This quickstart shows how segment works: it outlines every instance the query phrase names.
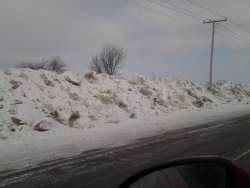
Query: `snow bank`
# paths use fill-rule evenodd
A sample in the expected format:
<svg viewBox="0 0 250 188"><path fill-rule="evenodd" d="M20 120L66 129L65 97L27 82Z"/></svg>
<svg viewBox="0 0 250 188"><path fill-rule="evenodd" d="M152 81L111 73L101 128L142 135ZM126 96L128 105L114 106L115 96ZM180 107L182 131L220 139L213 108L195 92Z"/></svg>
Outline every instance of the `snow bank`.
<svg viewBox="0 0 250 188"><path fill-rule="evenodd" d="M16 69L0 70L0 139L17 138L26 133L28 134L37 131L49 131L58 127L69 127L79 129L83 129L101 126L108 123L119 123L126 122L128 118L135 119L149 117L156 117L160 115L181 109L193 110L211 108L224 104L250 104L250 85L235 84L225 81L220 81L213 85L213 92L208 92L206 84L197 84L186 80L182 80L171 78L148 78L138 75L129 80L121 76L112 76L105 74L88 73L82 76L67 72L60 74L44 70Z"/></svg>
<svg viewBox="0 0 250 188"><path fill-rule="evenodd" d="M239 116L250 112L250 86L223 81L214 84L212 92L208 92L206 84L197 84L189 81L172 78L145 78L137 74L130 80L121 76L110 76L106 74L96 74L92 72L82 75L77 75L67 72L60 74L43 70L36 71L28 69L10 69L0 71L0 171L10 170L14 168L22 168L48 160L75 155L87 150L113 146L126 143L138 138L150 136L174 129L225 118L227 116Z"/></svg>

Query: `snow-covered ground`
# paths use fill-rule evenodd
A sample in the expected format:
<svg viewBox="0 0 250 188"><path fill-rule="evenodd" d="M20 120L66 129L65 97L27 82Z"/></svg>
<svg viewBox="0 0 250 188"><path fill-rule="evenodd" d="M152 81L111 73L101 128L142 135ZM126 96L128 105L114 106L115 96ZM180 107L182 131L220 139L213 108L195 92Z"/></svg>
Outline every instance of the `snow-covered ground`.
<svg viewBox="0 0 250 188"><path fill-rule="evenodd" d="M76 75L70 72L59 74L43 70L36 71L28 69L10 69L0 71L0 171L16 168L21 168L47 160L74 155L86 150L128 143L137 138L149 136L170 130L194 125L203 122L207 122L239 115L250 114L250 85L235 84L225 81L220 81L213 85L213 92L208 92L206 84L197 84L189 81L172 78L146 78L137 75L130 79L119 76L112 76L101 74L88 73L84 75Z"/></svg>

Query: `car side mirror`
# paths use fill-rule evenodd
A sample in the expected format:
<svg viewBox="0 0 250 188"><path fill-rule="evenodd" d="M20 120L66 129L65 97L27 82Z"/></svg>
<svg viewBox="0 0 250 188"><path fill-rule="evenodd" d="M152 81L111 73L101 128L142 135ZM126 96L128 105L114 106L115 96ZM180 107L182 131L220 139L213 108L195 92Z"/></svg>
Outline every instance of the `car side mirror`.
<svg viewBox="0 0 250 188"><path fill-rule="evenodd" d="M141 171L133 175L126 180L121 184L119 188L237 188L250 187L250 180L249 176L232 161L224 158L212 157L198 157L193 158L177 160L155 166ZM242 175L245 177L243 179Z"/></svg>

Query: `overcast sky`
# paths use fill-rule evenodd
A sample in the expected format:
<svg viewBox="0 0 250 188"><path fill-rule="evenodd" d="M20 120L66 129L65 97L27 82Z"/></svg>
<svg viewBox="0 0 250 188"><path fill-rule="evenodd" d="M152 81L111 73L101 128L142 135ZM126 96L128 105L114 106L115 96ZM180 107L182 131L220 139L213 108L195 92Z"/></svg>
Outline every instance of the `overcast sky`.
<svg viewBox="0 0 250 188"><path fill-rule="evenodd" d="M129 0L135 3L148 8L144 9L121 0L0 0L0 69L12 67L16 64L25 60L39 61L52 56L60 56L68 66L68 70L82 74L88 71L88 65L91 60L91 56L97 54L105 44L111 44L123 47L128 52L125 61L125 66L120 73L127 75L141 74L148 76L171 76L187 79L198 82L207 80L209 64L211 39L211 24L203 24L203 21L173 11L145 0ZM240 36L243 43L222 31L216 29L214 56L214 80L222 79L240 83L250 83L250 45L244 44L250 41L250 21L250 0L191 0L227 17L232 21L221 22L217 27L223 26ZM223 17L213 14L185 0L165 0L178 6L210 19L223 19ZM170 5L160 0L151 0L165 6L170 7ZM183 20L187 23L175 20L171 16L177 19ZM238 26L231 22L237 22Z"/></svg>

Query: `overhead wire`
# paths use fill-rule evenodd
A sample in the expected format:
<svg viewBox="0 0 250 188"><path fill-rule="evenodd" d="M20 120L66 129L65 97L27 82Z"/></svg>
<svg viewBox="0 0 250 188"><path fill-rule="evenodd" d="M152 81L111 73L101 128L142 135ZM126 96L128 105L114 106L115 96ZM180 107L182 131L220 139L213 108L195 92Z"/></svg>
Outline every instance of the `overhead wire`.
<svg viewBox="0 0 250 188"><path fill-rule="evenodd" d="M224 32L220 32L216 34L224 38L226 38L231 41L236 42L238 44L248 47L250 47L249 45L241 41L240 41L237 39L228 35L228 34L223 31Z"/></svg>
<svg viewBox="0 0 250 188"><path fill-rule="evenodd" d="M220 24L218 29L223 32L230 36L234 39L241 42L241 43L246 45L249 46L249 44L250 44L248 39L234 32L222 25L221 26ZM214 11L191 0L185 0L205 10L218 16L226 18L225 16ZM233 19L228 18L227 20L232 23L236 26L240 28L245 31L245 32L250 33L249 31L239 24L232 20ZM229 38L231 37L226 37Z"/></svg>
<svg viewBox="0 0 250 188"><path fill-rule="evenodd" d="M243 40L239 37L234 35L230 32L228 30L224 29L221 27L217 27L217 30L223 31L222 32L227 34L227 35L231 36L231 38L235 39L239 42L241 42L241 43L246 45L246 46L250 47L250 43L246 42L248 41Z"/></svg>
<svg viewBox="0 0 250 188"><path fill-rule="evenodd" d="M230 19L227 19L236 26L237 26L243 30L248 33L250 33L250 31L246 29L242 26Z"/></svg>
<svg viewBox="0 0 250 188"><path fill-rule="evenodd" d="M160 0L170 5L178 8L182 10L186 11L190 13L198 16L202 18L204 18L210 20L210 19L206 17L195 13L189 10L183 8L179 6L169 2L165 0ZM154 1L150 0L145 0L150 2L156 4L160 6L162 6L171 10L173 10L179 13L190 16L191 17L198 19L195 15L195 17L178 10L170 8L171 7L165 6L163 5ZM234 35L238 38L241 38L242 42L244 40L249 40L247 39L246 38L239 35L231 31L229 31L231 30L227 28L223 28ZM213 11L210 12L214 12L217 15L224 17L224 16ZM200 5L200 7L201 7L208 10L210 10L205 7ZM186 0L192 2L194 1L188 0ZM202 20L204 19L200 19L198 20ZM195 3L198 5L200 4ZM223 27L222 25L221 27Z"/></svg>
<svg viewBox="0 0 250 188"><path fill-rule="evenodd" d="M225 32L221 32L216 34L224 38L226 38L231 41L235 43L233 44L239 44L246 47L250 47L250 45L247 44L243 42L236 38L230 36Z"/></svg>
<svg viewBox="0 0 250 188"><path fill-rule="evenodd" d="M206 17L202 15L201 15L189 10L179 6L173 3L169 2L165 0L160 0L163 2L170 5L178 8L185 11L197 16L202 18L203 19L208 19L208 20L210 19Z"/></svg>
<svg viewBox="0 0 250 188"><path fill-rule="evenodd" d="M208 11L209 12L221 17L225 17L224 18L226 17L224 16L223 15L216 12L207 8L206 7L199 4L191 0L185 0L199 7Z"/></svg>
<svg viewBox="0 0 250 188"><path fill-rule="evenodd" d="M155 10L142 5L134 2L132 2L128 0L121 0L127 3L131 4L140 8L143 8L144 9L155 13L161 15L172 19L186 24L197 28L205 31L209 31L210 33L210 30L209 30L197 25L182 19L178 18L175 17L161 12Z"/></svg>
<svg viewBox="0 0 250 188"><path fill-rule="evenodd" d="M250 43L249 39L246 38L232 31L228 28L222 25L218 26L222 28L225 30L226 30L231 33L231 34L236 36L237 37L238 37L247 42Z"/></svg>
<svg viewBox="0 0 250 188"><path fill-rule="evenodd" d="M226 18L225 16L214 11L206 7L191 0L185 0L205 10L218 16ZM228 17L228 21L232 22L231 23L245 31L245 32L250 33L249 30L248 30L236 22L229 18Z"/></svg>
<svg viewBox="0 0 250 188"><path fill-rule="evenodd" d="M145 0L147 1L157 5L168 9L179 13L190 17L195 18L193 19L204 20L202 18L189 14L182 11L178 10L174 8L172 8L168 6L162 4L155 1L149 0Z"/></svg>
<svg viewBox="0 0 250 188"><path fill-rule="evenodd" d="M202 17L210 20L210 19L206 17L195 13L189 10L183 8L179 6L164 0L160 0L170 5L178 8L182 10L184 10L182 11L178 10L162 4L155 1L149 0L144 0L151 3L168 9L179 13L196 19L198 20L202 20L203 21ZM182 19L174 17L174 16L163 13L137 3L129 1L130 0L121 0L123 1L134 5L135 6L142 8L147 10L170 18L195 27L210 32L210 30L204 28L192 23ZM248 46L250 45L250 43L247 38L243 37L227 28L223 26L221 26L217 29L225 33L223 36L227 36L227 38L237 40L239 42ZM208 11L217 15L225 18L226 17L201 5L190 0L186 0L189 2L191 2L196 5ZM183 12L183 11L189 12L190 14Z"/></svg>

